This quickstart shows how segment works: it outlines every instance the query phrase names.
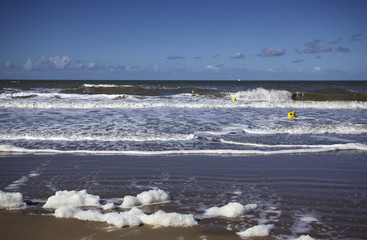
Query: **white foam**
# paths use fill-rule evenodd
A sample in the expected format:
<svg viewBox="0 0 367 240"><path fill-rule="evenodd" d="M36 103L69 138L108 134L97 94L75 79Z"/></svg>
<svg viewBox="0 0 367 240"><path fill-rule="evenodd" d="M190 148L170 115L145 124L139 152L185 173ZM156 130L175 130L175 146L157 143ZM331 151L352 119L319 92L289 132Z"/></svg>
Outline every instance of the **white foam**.
<svg viewBox="0 0 367 240"><path fill-rule="evenodd" d="M6 209L11 210L18 209L22 209L26 208L26 204L23 199L23 194L18 192L14 193L12 193L4 192L0 190L0 209Z"/></svg>
<svg viewBox="0 0 367 240"><path fill-rule="evenodd" d="M318 145L293 145L287 144L286 145L276 144L278 145L274 144L275 145L265 144L256 143L244 142L233 141L222 139L219 140L222 142L228 144L238 145L245 146L257 147L268 148L316 148L320 146Z"/></svg>
<svg viewBox="0 0 367 240"><path fill-rule="evenodd" d="M73 206L63 206L56 209L54 215L59 218L75 218L81 220L90 221L105 222L116 226L121 228L124 227L131 227L138 226L142 223L139 218L129 212L124 212L118 213L116 212L103 214L98 210L83 210L77 207Z"/></svg>
<svg viewBox="0 0 367 240"><path fill-rule="evenodd" d="M193 215L191 214L168 213L167 213L161 210L160 210L150 215L142 214L138 215L141 221L145 224L157 226L172 227L187 227L194 226L198 224Z"/></svg>
<svg viewBox="0 0 367 240"><path fill-rule="evenodd" d="M304 216L300 218L300 221L307 223L317 222L318 220L318 219L312 216Z"/></svg>
<svg viewBox="0 0 367 240"><path fill-rule="evenodd" d="M101 95L97 94L91 95L82 95L76 99L74 94L69 96L58 94L62 99L53 100L47 99L43 100L38 98L20 99L13 101L8 101L6 98L5 101L0 101L0 108L19 108L52 109L130 109L163 108L173 109L174 108L201 109L216 108L226 108L230 109L237 108L263 108L267 109L272 108L301 109L305 108L316 109L367 109L367 102L356 102L332 101L328 102L310 101L241 101L233 102L228 100L194 99L183 99L180 97L171 101L170 100L152 97L142 100L136 97L127 95ZM124 101L116 101L115 99L121 98L122 96Z"/></svg>
<svg viewBox="0 0 367 240"><path fill-rule="evenodd" d="M82 220L104 222L114 225L121 228L124 227L131 227L138 226L144 224L156 226L173 227L187 227L194 226L198 224L193 215L191 214L167 213L161 210L154 213L150 215L145 214L141 209L133 208L127 212L121 212L103 213L98 210L83 210L77 207L73 206L63 206L55 210L55 216L59 218L74 218Z"/></svg>
<svg viewBox="0 0 367 240"><path fill-rule="evenodd" d="M86 190L76 191L70 191L64 190L66 191L57 191L54 196L49 197L47 201L43 206L43 208L55 208L53 209L63 206L75 206L79 207L88 206L100 206L99 200L100 202L100 200L99 196L88 194Z"/></svg>
<svg viewBox="0 0 367 240"><path fill-rule="evenodd" d="M256 237L269 236L272 231L273 231L274 227L274 225L273 224L270 224L266 225L259 225L249 228L244 231L236 233L242 238Z"/></svg>
<svg viewBox="0 0 367 240"><path fill-rule="evenodd" d="M116 207L112 201L111 203L107 203L104 205L102 207L103 210L106 211L115 209Z"/></svg>
<svg viewBox="0 0 367 240"><path fill-rule="evenodd" d="M341 134L358 134L367 133L367 124L349 124L341 125L343 124L335 125L300 125L295 126L279 127L270 128L272 127L251 129L247 128L243 129L244 132L250 134L266 135L283 134Z"/></svg>
<svg viewBox="0 0 367 240"><path fill-rule="evenodd" d="M294 223L291 228L292 233L296 234L299 233L308 233L312 228L310 224L314 222L319 222L319 221L316 217L311 214L307 214L303 215L296 215L296 219Z"/></svg>
<svg viewBox="0 0 367 240"><path fill-rule="evenodd" d="M237 92L230 95L231 98L236 97L237 100L258 100L256 101L263 100L269 100L267 101L274 100L290 100L291 98L292 93L287 91L281 90L269 90L262 88L257 88L250 90Z"/></svg>
<svg viewBox="0 0 367 240"><path fill-rule="evenodd" d="M146 205L165 202L172 200L172 197L166 192L160 189L153 189L151 190L142 192L135 197L133 196L125 196L122 203L120 207L123 208L131 208L135 206Z"/></svg>
<svg viewBox="0 0 367 240"><path fill-rule="evenodd" d="M122 87L134 87L131 85L121 85L105 84L84 84L84 87L87 87L92 88L90 87L99 88L107 88Z"/></svg>
<svg viewBox="0 0 367 240"><path fill-rule="evenodd" d="M29 179L27 176L22 176L21 178L13 182L6 187L4 188L7 190L15 190L20 189L18 188L22 185L25 185L26 183Z"/></svg>
<svg viewBox="0 0 367 240"><path fill-rule="evenodd" d="M249 213L253 212L257 207L257 204L251 204L243 205L239 203L235 202L231 202L224 206L220 207L214 207L210 208L205 211L204 215L209 216L217 216L230 217L230 218L242 216Z"/></svg>
<svg viewBox="0 0 367 240"><path fill-rule="evenodd" d="M27 175L30 177L37 177L41 174L37 172L36 172L32 172Z"/></svg>
<svg viewBox="0 0 367 240"><path fill-rule="evenodd" d="M308 235L301 235L301 236L293 240L316 240Z"/></svg>
<svg viewBox="0 0 367 240"><path fill-rule="evenodd" d="M130 195L123 197L123 203L119 206L122 208L132 208L132 207L141 205L141 203L136 197L132 196L128 196Z"/></svg>
<svg viewBox="0 0 367 240"><path fill-rule="evenodd" d="M29 149L17 147L10 145L0 145L0 152L15 153L35 153L74 154L91 154L114 155L128 155L151 156L176 155L212 155L235 156L258 155L266 155L289 154L314 153L331 152L335 151L348 150L352 150L367 151L367 145L360 143L347 143L345 144L317 145L305 145L305 148L301 148L269 151L257 150L214 149L194 150L177 150L155 151L103 151L81 150L65 150L43 149ZM291 147L290 145L287 146Z"/></svg>
<svg viewBox="0 0 367 240"><path fill-rule="evenodd" d="M152 134L130 135L94 135L72 134L59 134L61 135L36 133L32 134L20 134L22 133L14 134L5 134L0 133L0 140L15 140L48 141L101 141L105 142L112 141L137 142L156 141L187 141L191 140L195 138L195 134L172 134L162 133Z"/></svg>

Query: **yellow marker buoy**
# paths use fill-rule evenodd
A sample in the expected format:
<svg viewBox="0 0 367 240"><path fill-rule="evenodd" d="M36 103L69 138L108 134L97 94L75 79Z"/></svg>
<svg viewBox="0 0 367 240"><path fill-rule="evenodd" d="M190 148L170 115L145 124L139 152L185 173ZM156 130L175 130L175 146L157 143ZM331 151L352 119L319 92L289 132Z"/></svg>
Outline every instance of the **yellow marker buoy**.
<svg viewBox="0 0 367 240"><path fill-rule="evenodd" d="M233 96L232 101L237 101L236 97L234 97Z"/></svg>
<svg viewBox="0 0 367 240"><path fill-rule="evenodd" d="M293 111L288 113L288 118L295 118L296 116L296 111Z"/></svg>
<svg viewBox="0 0 367 240"><path fill-rule="evenodd" d="M180 89L180 86L178 86L178 89Z"/></svg>
<svg viewBox="0 0 367 240"><path fill-rule="evenodd" d="M193 90L192 93L193 94L196 92Z"/></svg>

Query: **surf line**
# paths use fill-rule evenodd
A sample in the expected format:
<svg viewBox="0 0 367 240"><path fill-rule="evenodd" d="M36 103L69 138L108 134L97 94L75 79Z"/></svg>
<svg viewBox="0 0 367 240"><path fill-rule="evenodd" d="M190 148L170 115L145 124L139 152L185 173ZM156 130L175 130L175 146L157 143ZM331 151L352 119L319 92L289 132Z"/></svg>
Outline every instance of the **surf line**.
<svg viewBox="0 0 367 240"><path fill-rule="evenodd" d="M269 151L255 150L240 150L222 149L184 150L176 150L154 151L103 151L81 150L65 150L43 149L29 149L21 148L9 145L0 145L0 152L23 153L39 153L70 154L87 154L110 155L129 155L152 156L175 155L207 155L230 156L257 155L273 155L311 153L332 152L337 151L350 150L367 151L367 145L359 143L348 143L344 144L320 145L319 146L297 149L290 149Z"/></svg>

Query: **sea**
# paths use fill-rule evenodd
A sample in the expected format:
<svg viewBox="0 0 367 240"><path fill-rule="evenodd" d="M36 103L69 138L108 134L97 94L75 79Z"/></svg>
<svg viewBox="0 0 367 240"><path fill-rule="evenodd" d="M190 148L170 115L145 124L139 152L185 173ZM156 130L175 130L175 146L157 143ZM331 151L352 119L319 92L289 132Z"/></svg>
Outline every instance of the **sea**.
<svg viewBox="0 0 367 240"><path fill-rule="evenodd" d="M367 239L367 81L114 81L0 80L0 223L3 236L8 239L87 239L258 239L264 240Z"/></svg>
<svg viewBox="0 0 367 240"><path fill-rule="evenodd" d="M128 81L14 80L0 80L0 151L16 153L73 153L143 155L254 155L287 154L345 151L367 151L367 81ZM288 118L288 113L295 111L296 118Z"/></svg>

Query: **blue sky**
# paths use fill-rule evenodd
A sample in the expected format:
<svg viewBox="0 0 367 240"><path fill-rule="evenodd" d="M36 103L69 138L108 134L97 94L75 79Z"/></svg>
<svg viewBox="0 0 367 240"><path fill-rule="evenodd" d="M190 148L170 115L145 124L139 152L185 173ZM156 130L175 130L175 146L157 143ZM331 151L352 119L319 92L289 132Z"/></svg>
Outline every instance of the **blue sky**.
<svg viewBox="0 0 367 240"><path fill-rule="evenodd" d="M182 80L188 79L199 80L209 79L277 80L367 80L367 0L220 0L187 0L183 1L169 0L160 1L146 0L90 0L38 1L3 0L0 9L0 79L148 79L159 80L163 79Z"/></svg>

